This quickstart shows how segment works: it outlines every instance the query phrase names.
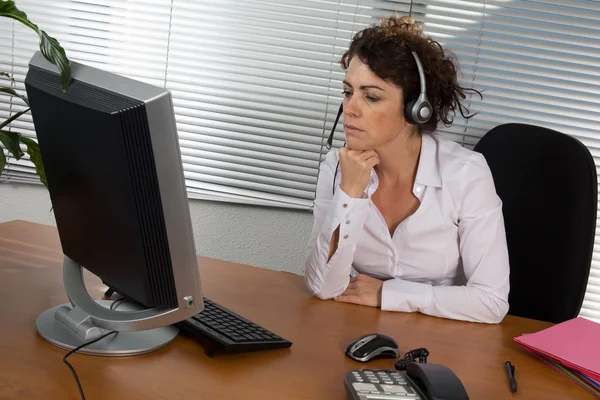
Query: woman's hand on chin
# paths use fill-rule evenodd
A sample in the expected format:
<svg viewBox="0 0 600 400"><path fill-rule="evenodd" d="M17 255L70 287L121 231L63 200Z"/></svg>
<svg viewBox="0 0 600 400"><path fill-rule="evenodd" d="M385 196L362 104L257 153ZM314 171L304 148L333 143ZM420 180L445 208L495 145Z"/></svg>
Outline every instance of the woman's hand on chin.
<svg viewBox="0 0 600 400"><path fill-rule="evenodd" d="M369 182L371 171L373 167L379 163L379 158L377 154L374 150L364 150L366 151L352 150L343 146L339 152L340 165L342 177L340 187L349 196L355 198L361 198Z"/></svg>

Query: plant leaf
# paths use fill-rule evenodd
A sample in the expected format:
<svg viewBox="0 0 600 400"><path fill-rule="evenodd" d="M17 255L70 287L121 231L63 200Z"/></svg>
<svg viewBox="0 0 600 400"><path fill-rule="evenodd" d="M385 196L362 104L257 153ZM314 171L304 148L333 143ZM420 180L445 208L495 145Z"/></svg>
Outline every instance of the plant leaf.
<svg viewBox="0 0 600 400"><path fill-rule="evenodd" d="M0 175L4 169L6 165L7 160L5 155L3 149L0 149Z"/></svg>
<svg viewBox="0 0 600 400"><path fill-rule="evenodd" d="M0 72L0 76L6 77L7 78L11 80L12 81L13 79L11 75L5 72Z"/></svg>
<svg viewBox="0 0 600 400"><path fill-rule="evenodd" d="M57 66L60 72L60 79L62 90L66 93L71 77L71 70L70 63L66 55L65 51L57 40L49 35L44 31L42 29L40 36L41 41L40 45L40 49L45 58L52 63Z"/></svg>
<svg viewBox="0 0 600 400"><path fill-rule="evenodd" d="M26 14L18 9L13 1L6 1L2 0L0 3L0 16L12 18L16 20L38 32L38 28L36 25L29 21Z"/></svg>
<svg viewBox="0 0 600 400"><path fill-rule="evenodd" d="M13 89L8 87L0 87L0 92L4 93L21 98L27 105L28 107L29 105L29 103L27 98L26 97L19 94Z"/></svg>
<svg viewBox="0 0 600 400"><path fill-rule="evenodd" d="M5 122L0 123L0 129L4 128L6 126L18 118L22 115L26 113L31 109L29 108L27 108L15 114L14 114L9 118L4 121Z"/></svg>
<svg viewBox="0 0 600 400"><path fill-rule="evenodd" d="M58 68L60 72L60 77L61 87L65 93L70 82L71 74L70 64L65 52L57 40L50 36L44 31L39 29L37 25L28 20L27 14L19 10L13 1L0 0L0 17L6 17L14 19L31 28L37 33L40 39L40 50L44 57Z"/></svg>
<svg viewBox="0 0 600 400"><path fill-rule="evenodd" d="M0 130L0 141L11 154L18 160L25 154L21 151L20 144L21 134L17 132L11 131Z"/></svg>
<svg viewBox="0 0 600 400"><path fill-rule="evenodd" d="M40 180L47 189L48 186L44 168L38 143L32 139L22 136L21 137L21 142L26 144L27 148L26 153L30 156L30 160L32 161L36 168L36 172L39 176Z"/></svg>

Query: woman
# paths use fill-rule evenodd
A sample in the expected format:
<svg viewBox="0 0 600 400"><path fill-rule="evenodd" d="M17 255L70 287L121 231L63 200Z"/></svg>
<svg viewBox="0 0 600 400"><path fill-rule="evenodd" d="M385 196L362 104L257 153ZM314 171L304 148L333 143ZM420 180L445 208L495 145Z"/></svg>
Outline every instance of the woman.
<svg viewBox="0 0 600 400"><path fill-rule="evenodd" d="M457 109L465 118L473 117L461 102L468 92L481 93L458 85L455 64L436 41L424 37L411 17L381 19L381 24L358 32L340 62L347 75L343 81L345 148L329 152L320 169L314 212L314 223L305 264L305 277L308 288L316 297L375 307L390 311L417 312L445 318L490 323L499 323L508 312L509 266L501 201L496 193L492 176L485 160L481 155L440 137L434 131L439 121L449 126ZM426 123L417 123L406 110L406 104L420 96L420 82L417 57L422 64L431 115ZM427 119L427 110L421 116Z"/></svg>

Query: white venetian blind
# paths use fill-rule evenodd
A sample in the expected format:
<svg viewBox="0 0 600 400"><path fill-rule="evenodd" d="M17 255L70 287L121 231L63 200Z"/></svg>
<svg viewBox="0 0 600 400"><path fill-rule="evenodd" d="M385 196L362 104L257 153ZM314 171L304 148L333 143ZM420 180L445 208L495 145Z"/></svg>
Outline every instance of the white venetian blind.
<svg viewBox="0 0 600 400"><path fill-rule="evenodd" d="M187 175L190 195L205 198L248 202L257 201L262 204L310 209L313 205L319 165L323 151L324 133L330 131L341 97L341 82L343 75L338 63L356 28L374 22L373 15L382 13L376 7L387 2L375 0L364 1L350 0L207 0L199 1L173 1L172 19L167 72L167 86L174 95L184 165ZM395 3L392 9L407 12L410 0Z"/></svg>
<svg viewBox="0 0 600 400"><path fill-rule="evenodd" d="M473 95L470 109L480 114L467 121L458 117L452 127L442 129L445 134L469 147L474 146L482 135L497 125L510 122L520 122L547 127L574 136L587 146L594 157L598 169L600 163L600 2L580 0L559 1L555 0L528 1L502 0L459 1L454 0L420 0L413 3L413 16L424 22L424 30L458 56L463 74L462 81L465 85L485 90L483 101ZM581 312L582 316L600 321L600 229L597 228L596 243L586 296Z"/></svg>
<svg viewBox="0 0 600 400"><path fill-rule="evenodd" d="M50 3L44 0L20 0L17 5L38 25L61 42L70 59L171 89L173 95L189 197L308 209L312 208L325 125L331 118L327 113L330 96L331 80L339 78L338 56L348 43L355 25L368 20L371 7L357 4L357 0L202 0L56 0ZM15 77L17 91L23 93L28 60L37 48L38 39L35 32L4 18L0 23L0 66ZM33 182L37 180L32 164L25 158L18 162L9 158L9 166L2 176L7 180ZM6 117L25 108L22 100L0 96L0 117ZM12 124L12 129L30 137L35 137L30 114ZM407 11L406 0L400 10ZM372 6L382 2L371 0Z"/></svg>
<svg viewBox="0 0 600 400"><path fill-rule="evenodd" d="M351 14L344 14L344 7L339 1L303 0L222 0L186 1L173 1L172 21L167 72L167 86L173 93L184 165L191 195L203 197L309 209L313 203L334 47L342 30L351 23Z"/></svg>
<svg viewBox="0 0 600 400"><path fill-rule="evenodd" d="M125 1L57 0L50 6L45 0L22 0L17 4L38 25L60 41L71 59L170 89L173 94L189 197L308 209L312 208L319 164L323 150L324 132L331 128L341 97L341 82L343 75L338 63L354 32L376 21L377 17L393 11L408 13L410 1L389 2L380 0L222 0L129 0ZM37 36L29 29L7 20L0 21L1 65L15 77L17 91L23 92L28 60L37 48ZM25 158L18 162L9 157L9 166L2 176L7 180L37 182L32 163ZM0 116L6 117L25 108L22 100L0 96ZM12 129L31 137L36 136L28 113L12 124ZM336 146L344 143L340 125Z"/></svg>

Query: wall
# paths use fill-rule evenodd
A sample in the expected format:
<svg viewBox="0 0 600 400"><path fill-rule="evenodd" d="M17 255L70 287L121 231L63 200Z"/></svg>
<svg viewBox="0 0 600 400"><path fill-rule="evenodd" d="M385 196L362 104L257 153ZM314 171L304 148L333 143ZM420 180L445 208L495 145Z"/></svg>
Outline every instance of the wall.
<svg viewBox="0 0 600 400"><path fill-rule="evenodd" d="M298 211L224 203L193 200L189 204L198 254L204 256L301 274L306 246L312 225L312 212ZM55 225L48 193L44 187L36 185L16 184L0 184L0 222L19 219L50 225Z"/></svg>

